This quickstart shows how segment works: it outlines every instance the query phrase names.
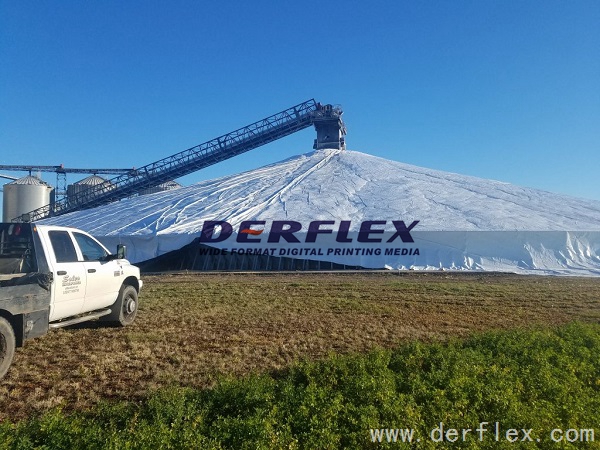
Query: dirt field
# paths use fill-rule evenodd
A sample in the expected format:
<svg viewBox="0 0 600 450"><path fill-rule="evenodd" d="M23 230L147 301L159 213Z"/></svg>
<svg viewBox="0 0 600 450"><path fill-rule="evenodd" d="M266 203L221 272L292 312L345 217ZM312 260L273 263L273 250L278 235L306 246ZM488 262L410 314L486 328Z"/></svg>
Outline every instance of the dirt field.
<svg viewBox="0 0 600 450"><path fill-rule="evenodd" d="M0 419L15 420L60 405L67 410L87 408L101 400L138 400L154 389L170 385L208 387L221 375L239 375L282 368L302 358L318 359L332 352L361 352L377 347L389 347L410 339L439 340L465 336L476 331L563 323L574 320L600 322L600 279L440 273L366 274L207 274L145 277L138 318L132 327L121 329L99 328L92 324L49 332L47 336L30 341L18 351L9 374L0 384Z"/></svg>

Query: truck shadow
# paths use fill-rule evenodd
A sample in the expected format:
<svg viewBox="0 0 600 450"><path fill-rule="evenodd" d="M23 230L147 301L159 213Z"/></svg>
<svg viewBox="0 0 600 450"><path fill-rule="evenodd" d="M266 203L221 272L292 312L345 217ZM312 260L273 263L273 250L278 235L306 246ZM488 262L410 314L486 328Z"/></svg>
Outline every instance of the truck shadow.
<svg viewBox="0 0 600 450"><path fill-rule="evenodd" d="M63 327L63 329L67 330L90 329L113 328L117 328L119 327L108 322L102 322L97 320L93 321L83 322Z"/></svg>

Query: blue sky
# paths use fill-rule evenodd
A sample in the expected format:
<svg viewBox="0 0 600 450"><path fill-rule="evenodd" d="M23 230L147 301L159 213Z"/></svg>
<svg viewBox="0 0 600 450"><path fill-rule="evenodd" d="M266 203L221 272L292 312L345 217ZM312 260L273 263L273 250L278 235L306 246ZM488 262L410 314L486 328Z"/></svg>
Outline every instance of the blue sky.
<svg viewBox="0 0 600 450"><path fill-rule="evenodd" d="M313 97L322 103L342 104L348 130L347 149L430 168L487 178L600 201L600 1L475 0L471 1L312 1L294 2L242 1L214 2L186 1L0 1L0 164L33 164L88 168L136 168L206 141ZM184 178L184 184L242 171L311 151L315 132L311 128ZM55 174L43 174L45 179L54 184ZM69 175L69 183L85 176Z"/></svg>

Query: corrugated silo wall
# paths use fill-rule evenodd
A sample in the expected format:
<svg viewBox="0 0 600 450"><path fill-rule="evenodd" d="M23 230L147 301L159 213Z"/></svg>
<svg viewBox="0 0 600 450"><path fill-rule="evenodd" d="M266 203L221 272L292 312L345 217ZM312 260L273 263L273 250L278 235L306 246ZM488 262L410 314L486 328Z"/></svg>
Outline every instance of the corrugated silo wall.
<svg viewBox="0 0 600 450"><path fill-rule="evenodd" d="M335 262L264 255L234 254L201 244L197 238L191 243L177 250L169 252L155 258L135 264L144 272L155 272L188 270L201 271L299 271L322 270L359 270L365 267L341 264Z"/></svg>
<svg viewBox="0 0 600 450"><path fill-rule="evenodd" d="M53 200L53 188L43 181L34 176L26 176L10 183L4 184L3 189L3 222L9 222L22 215L50 204Z"/></svg>

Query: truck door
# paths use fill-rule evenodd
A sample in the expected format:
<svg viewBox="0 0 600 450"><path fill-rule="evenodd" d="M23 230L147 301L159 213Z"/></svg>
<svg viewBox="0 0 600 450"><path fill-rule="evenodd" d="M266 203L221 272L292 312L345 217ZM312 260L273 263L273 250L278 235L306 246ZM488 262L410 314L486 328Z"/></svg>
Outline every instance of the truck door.
<svg viewBox="0 0 600 450"><path fill-rule="evenodd" d="M52 259L53 272L55 283L53 283L54 295L54 299L50 313L50 321L57 320L66 317L78 314L82 311L86 288L86 270L82 262L79 260L78 255L70 235L68 231L56 230L50 230L48 235L53 252L48 256Z"/></svg>
<svg viewBox="0 0 600 450"><path fill-rule="evenodd" d="M120 265L117 260L106 261L109 252L98 242L90 236L79 232L72 232L75 240L80 249L86 273L86 285L84 307L85 312L107 307L113 304L117 298L122 281L122 270Z"/></svg>

